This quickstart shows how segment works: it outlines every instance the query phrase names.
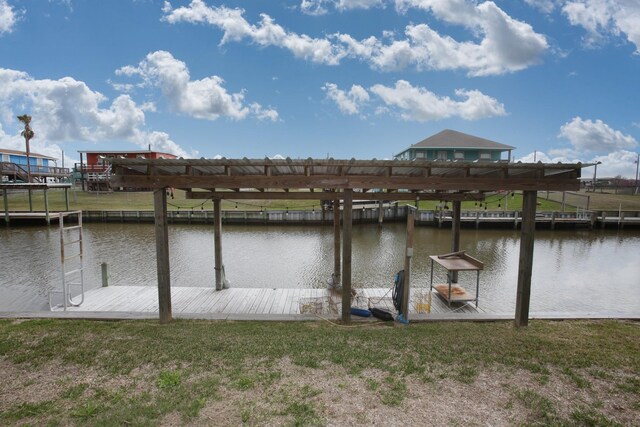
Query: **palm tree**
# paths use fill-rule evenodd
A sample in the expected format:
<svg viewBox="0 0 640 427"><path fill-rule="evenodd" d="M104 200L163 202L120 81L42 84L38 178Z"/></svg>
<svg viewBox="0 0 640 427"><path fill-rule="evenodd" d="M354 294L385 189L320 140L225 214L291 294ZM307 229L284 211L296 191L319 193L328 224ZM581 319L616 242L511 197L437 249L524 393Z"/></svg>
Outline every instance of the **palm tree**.
<svg viewBox="0 0 640 427"><path fill-rule="evenodd" d="M27 182L31 182L30 160L30 156L29 141L36 135L33 131L30 126L30 124L32 117L26 114L17 117L20 122L24 123L25 127L21 134L25 138L26 146L27 173Z"/></svg>

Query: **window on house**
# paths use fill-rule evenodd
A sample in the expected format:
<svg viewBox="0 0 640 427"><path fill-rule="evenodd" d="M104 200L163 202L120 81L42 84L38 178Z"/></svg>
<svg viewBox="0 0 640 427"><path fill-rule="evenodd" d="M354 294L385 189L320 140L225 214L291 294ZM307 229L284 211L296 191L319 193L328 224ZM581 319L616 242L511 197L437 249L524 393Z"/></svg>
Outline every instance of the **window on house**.
<svg viewBox="0 0 640 427"><path fill-rule="evenodd" d="M416 153L416 158L423 159L425 157L424 152L420 151L419 151L417 152Z"/></svg>
<svg viewBox="0 0 640 427"><path fill-rule="evenodd" d="M438 151L437 154L437 159L440 160L447 160L448 158L447 151Z"/></svg>
<svg viewBox="0 0 640 427"><path fill-rule="evenodd" d="M481 152L480 155L480 160L491 160L491 154L488 152Z"/></svg>
<svg viewBox="0 0 640 427"><path fill-rule="evenodd" d="M464 152L460 151L456 151L454 154L454 159L459 160L464 160Z"/></svg>

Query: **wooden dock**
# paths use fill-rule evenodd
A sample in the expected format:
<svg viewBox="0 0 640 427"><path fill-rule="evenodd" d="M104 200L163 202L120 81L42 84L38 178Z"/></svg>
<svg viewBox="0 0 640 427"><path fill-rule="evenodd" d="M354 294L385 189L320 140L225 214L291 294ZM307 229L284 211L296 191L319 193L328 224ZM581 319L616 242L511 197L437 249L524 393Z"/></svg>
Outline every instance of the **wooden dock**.
<svg viewBox="0 0 640 427"><path fill-rule="evenodd" d="M326 289L276 288L232 288L218 291L210 287L171 287L171 304L174 317L230 318L279 319L291 319L320 316L334 319L341 316L341 295L337 292ZM123 313L122 318L137 317L136 314L158 314L158 291L156 287L148 286L111 286L85 291L85 301L78 307L68 307L67 312L78 313ZM391 289L378 288L358 289L352 305L359 308L378 307L396 313L391 296ZM472 304L455 304L450 307L433 292L431 302L431 313L480 313L484 311ZM410 298L410 314L420 314L416 309L420 307L422 315L427 304L429 289L413 289ZM64 309L58 305L53 311L59 312Z"/></svg>

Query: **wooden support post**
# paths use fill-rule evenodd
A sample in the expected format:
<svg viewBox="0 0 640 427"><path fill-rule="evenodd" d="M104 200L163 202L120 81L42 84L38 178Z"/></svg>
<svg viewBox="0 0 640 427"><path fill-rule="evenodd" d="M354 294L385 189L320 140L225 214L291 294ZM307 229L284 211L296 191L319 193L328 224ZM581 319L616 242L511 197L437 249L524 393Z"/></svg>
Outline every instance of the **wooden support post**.
<svg viewBox="0 0 640 427"><path fill-rule="evenodd" d="M214 265L215 273L215 286L217 291L221 291L224 287L222 271L222 251L221 242L222 228L221 199L216 199L213 201L214 205L214 245L215 267Z"/></svg>
<svg viewBox="0 0 640 427"><path fill-rule="evenodd" d="M381 199L378 204L378 224L381 225L382 225L384 217L384 209L383 202Z"/></svg>
<svg viewBox="0 0 640 427"><path fill-rule="evenodd" d="M65 188L64 190L65 196L65 203L66 211L68 211L70 210L69 205L69 188Z"/></svg>
<svg viewBox="0 0 640 427"><path fill-rule="evenodd" d="M5 225L9 227L10 221L9 209L8 198L8 191L7 189L3 189L3 199L4 205Z"/></svg>
<svg viewBox="0 0 640 427"><path fill-rule="evenodd" d="M341 242L340 219L340 202L338 198L333 201L334 227L334 270L332 279L334 287L341 283Z"/></svg>
<svg viewBox="0 0 640 427"><path fill-rule="evenodd" d="M84 166L83 155L81 151L80 153L80 178L82 191L85 191L85 177Z"/></svg>
<svg viewBox="0 0 640 427"><path fill-rule="evenodd" d="M44 200L45 214L45 218L47 225L50 225L50 219L48 201L48 192L46 188L43 190L44 194Z"/></svg>
<svg viewBox="0 0 640 427"><path fill-rule="evenodd" d="M409 320L409 301L411 278L411 269L413 253L414 219L414 210L407 206L407 217L406 240L406 248L404 264L404 283L401 310L405 322Z"/></svg>
<svg viewBox="0 0 640 427"><path fill-rule="evenodd" d="M170 274L167 212L167 203L166 189L162 188L154 191L154 216L156 243L157 269L158 285L159 309L159 315L160 323L166 323L170 322L172 318L171 299Z"/></svg>
<svg viewBox="0 0 640 427"><path fill-rule="evenodd" d="M344 189L343 228L342 281L342 322L349 325L351 318L350 314L351 304L351 287L352 247L352 209L353 189Z"/></svg>
<svg viewBox="0 0 640 427"><path fill-rule="evenodd" d="M101 263L101 271L102 287L108 287L108 268L107 263L103 263L105 262Z"/></svg>
<svg viewBox="0 0 640 427"><path fill-rule="evenodd" d="M533 260L536 209L537 195L537 191L523 191L523 203L519 260L515 322L516 327L528 326L529 309Z"/></svg>
<svg viewBox="0 0 640 427"><path fill-rule="evenodd" d="M452 201L453 208L452 217L452 241L451 252L456 252L460 251L460 239L461 217L461 201ZM451 278L453 283L458 283L458 272L456 271L451 272L452 278Z"/></svg>

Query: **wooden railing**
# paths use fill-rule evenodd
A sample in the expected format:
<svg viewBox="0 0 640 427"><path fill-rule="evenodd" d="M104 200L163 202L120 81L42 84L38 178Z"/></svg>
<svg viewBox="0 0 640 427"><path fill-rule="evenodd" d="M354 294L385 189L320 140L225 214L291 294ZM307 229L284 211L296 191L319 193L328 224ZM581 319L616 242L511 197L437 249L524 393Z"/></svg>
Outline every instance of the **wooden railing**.
<svg viewBox="0 0 640 427"><path fill-rule="evenodd" d="M70 172L69 168L54 167L46 166L31 165L29 169L32 176L54 176L58 177L65 176L69 176ZM18 164L11 162L0 162L0 175L13 175L20 179L26 181L28 176L27 165Z"/></svg>

